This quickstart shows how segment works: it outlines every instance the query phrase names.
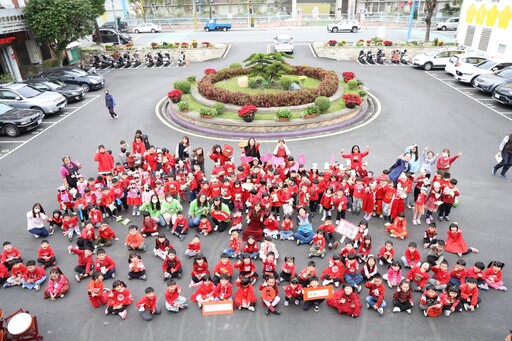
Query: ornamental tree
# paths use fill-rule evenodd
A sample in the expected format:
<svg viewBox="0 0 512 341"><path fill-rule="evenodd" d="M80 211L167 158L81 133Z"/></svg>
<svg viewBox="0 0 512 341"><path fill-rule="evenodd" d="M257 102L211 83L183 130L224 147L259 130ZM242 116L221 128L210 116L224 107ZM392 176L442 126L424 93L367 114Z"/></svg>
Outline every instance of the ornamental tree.
<svg viewBox="0 0 512 341"><path fill-rule="evenodd" d="M286 63L283 57L288 58L293 58L285 54L278 52L265 54L263 53L254 53L244 60L245 66L251 70L250 76L253 77L262 76L270 85L274 80L278 80L283 75L293 73L295 69Z"/></svg>
<svg viewBox="0 0 512 341"><path fill-rule="evenodd" d="M32 0L27 2L24 12L27 24L37 38L41 41L50 43L50 47L61 62L61 54L70 43L84 37L93 31L94 23L97 16L97 10L95 10L89 1L79 0Z"/></svg>

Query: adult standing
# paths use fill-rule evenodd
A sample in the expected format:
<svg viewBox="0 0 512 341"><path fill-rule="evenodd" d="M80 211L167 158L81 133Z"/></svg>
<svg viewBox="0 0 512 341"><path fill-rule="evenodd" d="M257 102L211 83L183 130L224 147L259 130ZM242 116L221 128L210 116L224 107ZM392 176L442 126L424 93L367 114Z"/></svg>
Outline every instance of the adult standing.
<svg viewBox="0 0 512 341"><path fill-rule="evenodd" d="M100 144L96 153L94 157L94 161L98 162L98 174L103 175L107 175L105 174L111 173L114 167L114 159L112 155L106 150L104 145Z"/></svg>
<svg viewBox="0 0 512 341"><path fill-rule="evenodd" d="M407 152L411 154L411 158L409 162L411 170L411 173L415 173L419 171L420 167L420 159L418 151L418 147L417 144L413 144L405 149L406 154Z"/></svg>
<svg viewBox="0 0 512 341"><path fill-rule="evenodd" d="M243 154L247 157L252 157L256 159L260 160L260 154L259 150L260 144L256 142L254 138L249 138L247 144L244 148L243 150Z"/></svg>
<svg viewBox="0 0 512 341"><path fill-rule="evenodd" d="M344 153L344 149L341 149L341 154L342 158L349 159L350 159L350 163L351 169L356 170L356 171L360 170L363 164L363 158L367 156L369 153L370 147L366 145L366 151L362 152L361 153L360 148L358 145L354 145L351 150L351 153L347 153L347 154Z"/></svg>
<svg viewBox="0 0 512 341"><path fill-rule="evenodd" d="M290 154L291 154L289 149L284 139L279 139L277 144L273 152L273 155L277 157L281 157L285 159L287 159Z"/></svg>
<svg viewBox="0 0 512 341"><path fill-rule="evenodd" d="M494 176L501 167L502 169L500 175L502 178L507 179L506 174L509 169L512 165L512 132L504 137L500 145L499 150L497 156L501 157L501 161L496 165L492 168L492 173Z"/></svg>
<svg viewBox="0 0 512 341"><path fill-rule="evenodd" d="M397 182L399 178L402 173L406 173L411 171L411 164L410 166L411 154L408 152L403 155L398 156L396 161L393 166L389 169L389 173L388 175L389 179L393 181L396 187Z"/></svg>
<svg viewBox="0 0 512 341"><path fill-rule="evenodd" d="M141 136L142 141L144 142L145 148L146 150L150 148L151 144L147 135L147 134L142 133L142 132L139 128L137 131L136 129L135 135L140 134Z"/></svg>
<svg viewBox="0 0 512 341"><path fill-rule="evenodd" d="M177 144L176 149L176 155L177 157L185 162L187 162L190 157L190 140L189 136L183 136L182 140Z"/></svg>
<svg viewBox="0 0 512 341"><path fill-rule="evenodd" d="M114 108L116 104L114 99L112 95L109 92L109 90L105 90L105 104L111 116L111 119L117 119L118 117L119 116L115 113Z"/></svg>
<svg viewBox="0 0 512 341"><path fill-rule="evenodd" d="M132 152L136 157L141 158L143 157L145 153L147 148L145 143L143 140L143 135L140 133L136 133L134 137L134 139L132 143Z"/></svg>
<svg viewBox="0 0 512 341"><path fill-rule="evenodd" d="M35 238L43 237L47 237L49 234L44 225L44 223L47 219L45 212L40 203L35 203L33 206L31 211L27 212L27 231L34 235ZM53 229L51 229L51 234L53 234Z"/></svg>
<svg viewBox="0 0 512 341"><path fill-rule="evenodd" d="M65 188L76 188L77 180L80 174L81 164L78 162L73 162L69 156L65 156L62 158L63 164L60 169L60 171L63 181Z"/></svg>

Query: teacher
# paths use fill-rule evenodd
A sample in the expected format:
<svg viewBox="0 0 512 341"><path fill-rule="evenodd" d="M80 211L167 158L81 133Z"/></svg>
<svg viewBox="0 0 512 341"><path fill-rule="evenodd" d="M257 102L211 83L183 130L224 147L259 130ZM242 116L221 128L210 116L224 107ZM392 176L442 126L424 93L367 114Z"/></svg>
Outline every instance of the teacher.
<svg viewBox="0 0 512 341"><path fill-rule="evenodd" d="M512 165L512 132L504 137L499 147L498 155L496 156L501 157L501 161L492 168L492 173L494 176L501 167L502 169L500 175L503 179L507 179L506 173Z"/></svg>
<svg viewBox="0 0 512 341"><path fill-rule="evenodd" d="M65 188L76 188L77 180L80 174L79 170L81 169L81 163L72 161L69 156L64 156L62 159L63 163L60 169L60 171L63 181Z"/></svg>

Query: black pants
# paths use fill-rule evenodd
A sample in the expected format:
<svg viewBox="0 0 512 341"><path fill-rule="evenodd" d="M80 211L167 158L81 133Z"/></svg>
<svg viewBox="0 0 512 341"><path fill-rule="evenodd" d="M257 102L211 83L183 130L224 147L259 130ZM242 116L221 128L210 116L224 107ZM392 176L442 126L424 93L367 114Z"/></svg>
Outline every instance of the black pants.
<svg viewBox="0 0 512 341"><path fill-rule="evenodd" d="M46 268L51 266L54 261L55 263L56 258L54 257L52 257L47 261L42 258L37 258L37 262L41 264Z"/></svg>
<svg viewBox="0 0 512 341"><path fill-rule="evenodd" d="M456 311L458 311L462 309L463 308L461 303L460 302L456 305L455 310ZM443 310L451 310L452 305L451 304L449 305L443 305Z"/></svg>
<svg viewBox="0 0 512 341"><path fill-rule="evenodd" d="M319 201L317 200L310 200L309 205L310 213L316 213Z"/></svg>
<svg viewBox="0 0 512 341"><path fill-rule="evenodd" d="M77 265L74 269L74 271L80 275L85 275L87 271L86 266Z"/></svg>
<svg viewBox="0 0 512 341"><path fill-rule="evenodd" d="M337 209L336 214L336 220L339 221L341 219L345 219L346 214L346 210L338 211Z"/></svg>
<svg viewBox="0 0 512 341"><path fill-rule="evenodd" d="M440 204L438 212L439 212L439 217L446 217L450 215L451 209L453 205L454 204L448 203L444 203Z"/></svg>
<svg viewBox="0 0 512 341"><path fill-rule="evenodd" d="M460 303L462 304L466 303L470 305L471 305L471 299L473 298L469 297L467 298L469 299L465 299L461 297L460 298ZM482 303L481 302L480 296L479 298L478 296L477 303L478 304Z"/></svg>
<svg viewBox="0 0 512 341"><path fill-rule="evenodd" d="M238 277L242 278L246 278L246 276L251 272L241 271L240 272L240 276ZM251 281L252 279L256 279L258 278L258 274L256 272L250 277Z"/></svg>
<svg viewBox="0 0 512 341"><path fill-rule="evenodd" d="M114 112L114 108L113 106L109 106L108 108L107 106L110 115L111 115L112 118L116 118L118 115Z"/></svg>
<svg viewBox="0 0 512 341"><path fill-rule="evenodd" d="M218 225L218 232L224 232L229 226L229 221L218 221L217 219L213 218L212 217L212 221L214 225Z"/></svg>
<svg viewBox="0 0 512 341"><path fill-rule="evenodd" d="M111 306L108 306L107 309L109 314L120 315L118 314L122 312L127 309L126 308L124 305L121 309L115 309Z"/></svg>
<svg viewBox="0 0 512 341"><path fill-rule="evenodd" d="M440 257L432 255L428 255L427 258L427 262L432 266L438 265L437 264L437 262Z"/></svg>
<svg viewBox="0 0 512 341"><path fill-rule="evenodd" d="M331 280L336 283L338 283L342 280L340 278L336 277L331 278L331 276L327 274L325 276L324 274L324 279L327 280Z"/></svg>
<svg viewBox="0 0 512 341"><path fill-rule="evenodd" d="M134 272L129 271L128 273L128 277L130 278L139 279L146 274L146 271L144 270L140 270L142 271Z"/></svg>
<svg viewBox="0 0 512 341"><path fill-rule="evenodd" d="M325 299L319 299L315 300L305 301L303 306L303 310L308 310L312 307L310 306L317 306L321 304Z"/></svg>
<svg viewBox="0 0 512 341"><path fill-rule="evenodd" d="M89 248L93 248L94 245L93 245L92 241L79 237L77 240L77 245L80 250L84 250Z"/></svg>
<svg viewBox="0 0 512 341"><path fill-rule="evenodd" d="M286 282L290 282L292 278L291 274L289 273L285 273L283 270L280 274L280 278L284 279Z"/></svg>
<svg viewBox="0 0 512 341"><path fill-rule="evenodd" d="M396 307L400 308L400 311L405 311L412 308L412 306L410 302L408 301L402 302L398 300L393 300L393 305Z"/></svg>

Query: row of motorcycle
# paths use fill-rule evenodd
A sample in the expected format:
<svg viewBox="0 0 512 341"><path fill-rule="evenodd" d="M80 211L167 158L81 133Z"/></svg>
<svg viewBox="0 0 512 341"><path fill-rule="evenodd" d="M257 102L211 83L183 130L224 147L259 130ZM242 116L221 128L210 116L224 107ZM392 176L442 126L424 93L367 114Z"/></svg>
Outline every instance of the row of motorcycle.
<svg viewBox="0 0 512 341"><path fill-rule="evenodd" d="M360 50L358 60L361 64L384 64L386 60L385 54L380 47L374 57L374 55L370 49L366 53L364 50ZM391 58L391 63L396 64L409 64L409 58L407 52L407 48L402 50L393 50Z"/></svg>
<svg viewBox="0 0 512 341"><path fill-rule="evenodd" d="M178 66L185 66L185 54L182 52L177 60L172 59L170 53L160 51L154 54L150 51L144 55L144 61L141 61L140 55L138 51L134 51L131 55L128 51L122 54L114 52L113 54L106 54L96 55L90 60L89 65L90 68L101 69L113 68L115 69L128 68L132 67L135 68L140 66L144 62L147 67L157 67L162 66L167 67L175 64Z"/></svg>

